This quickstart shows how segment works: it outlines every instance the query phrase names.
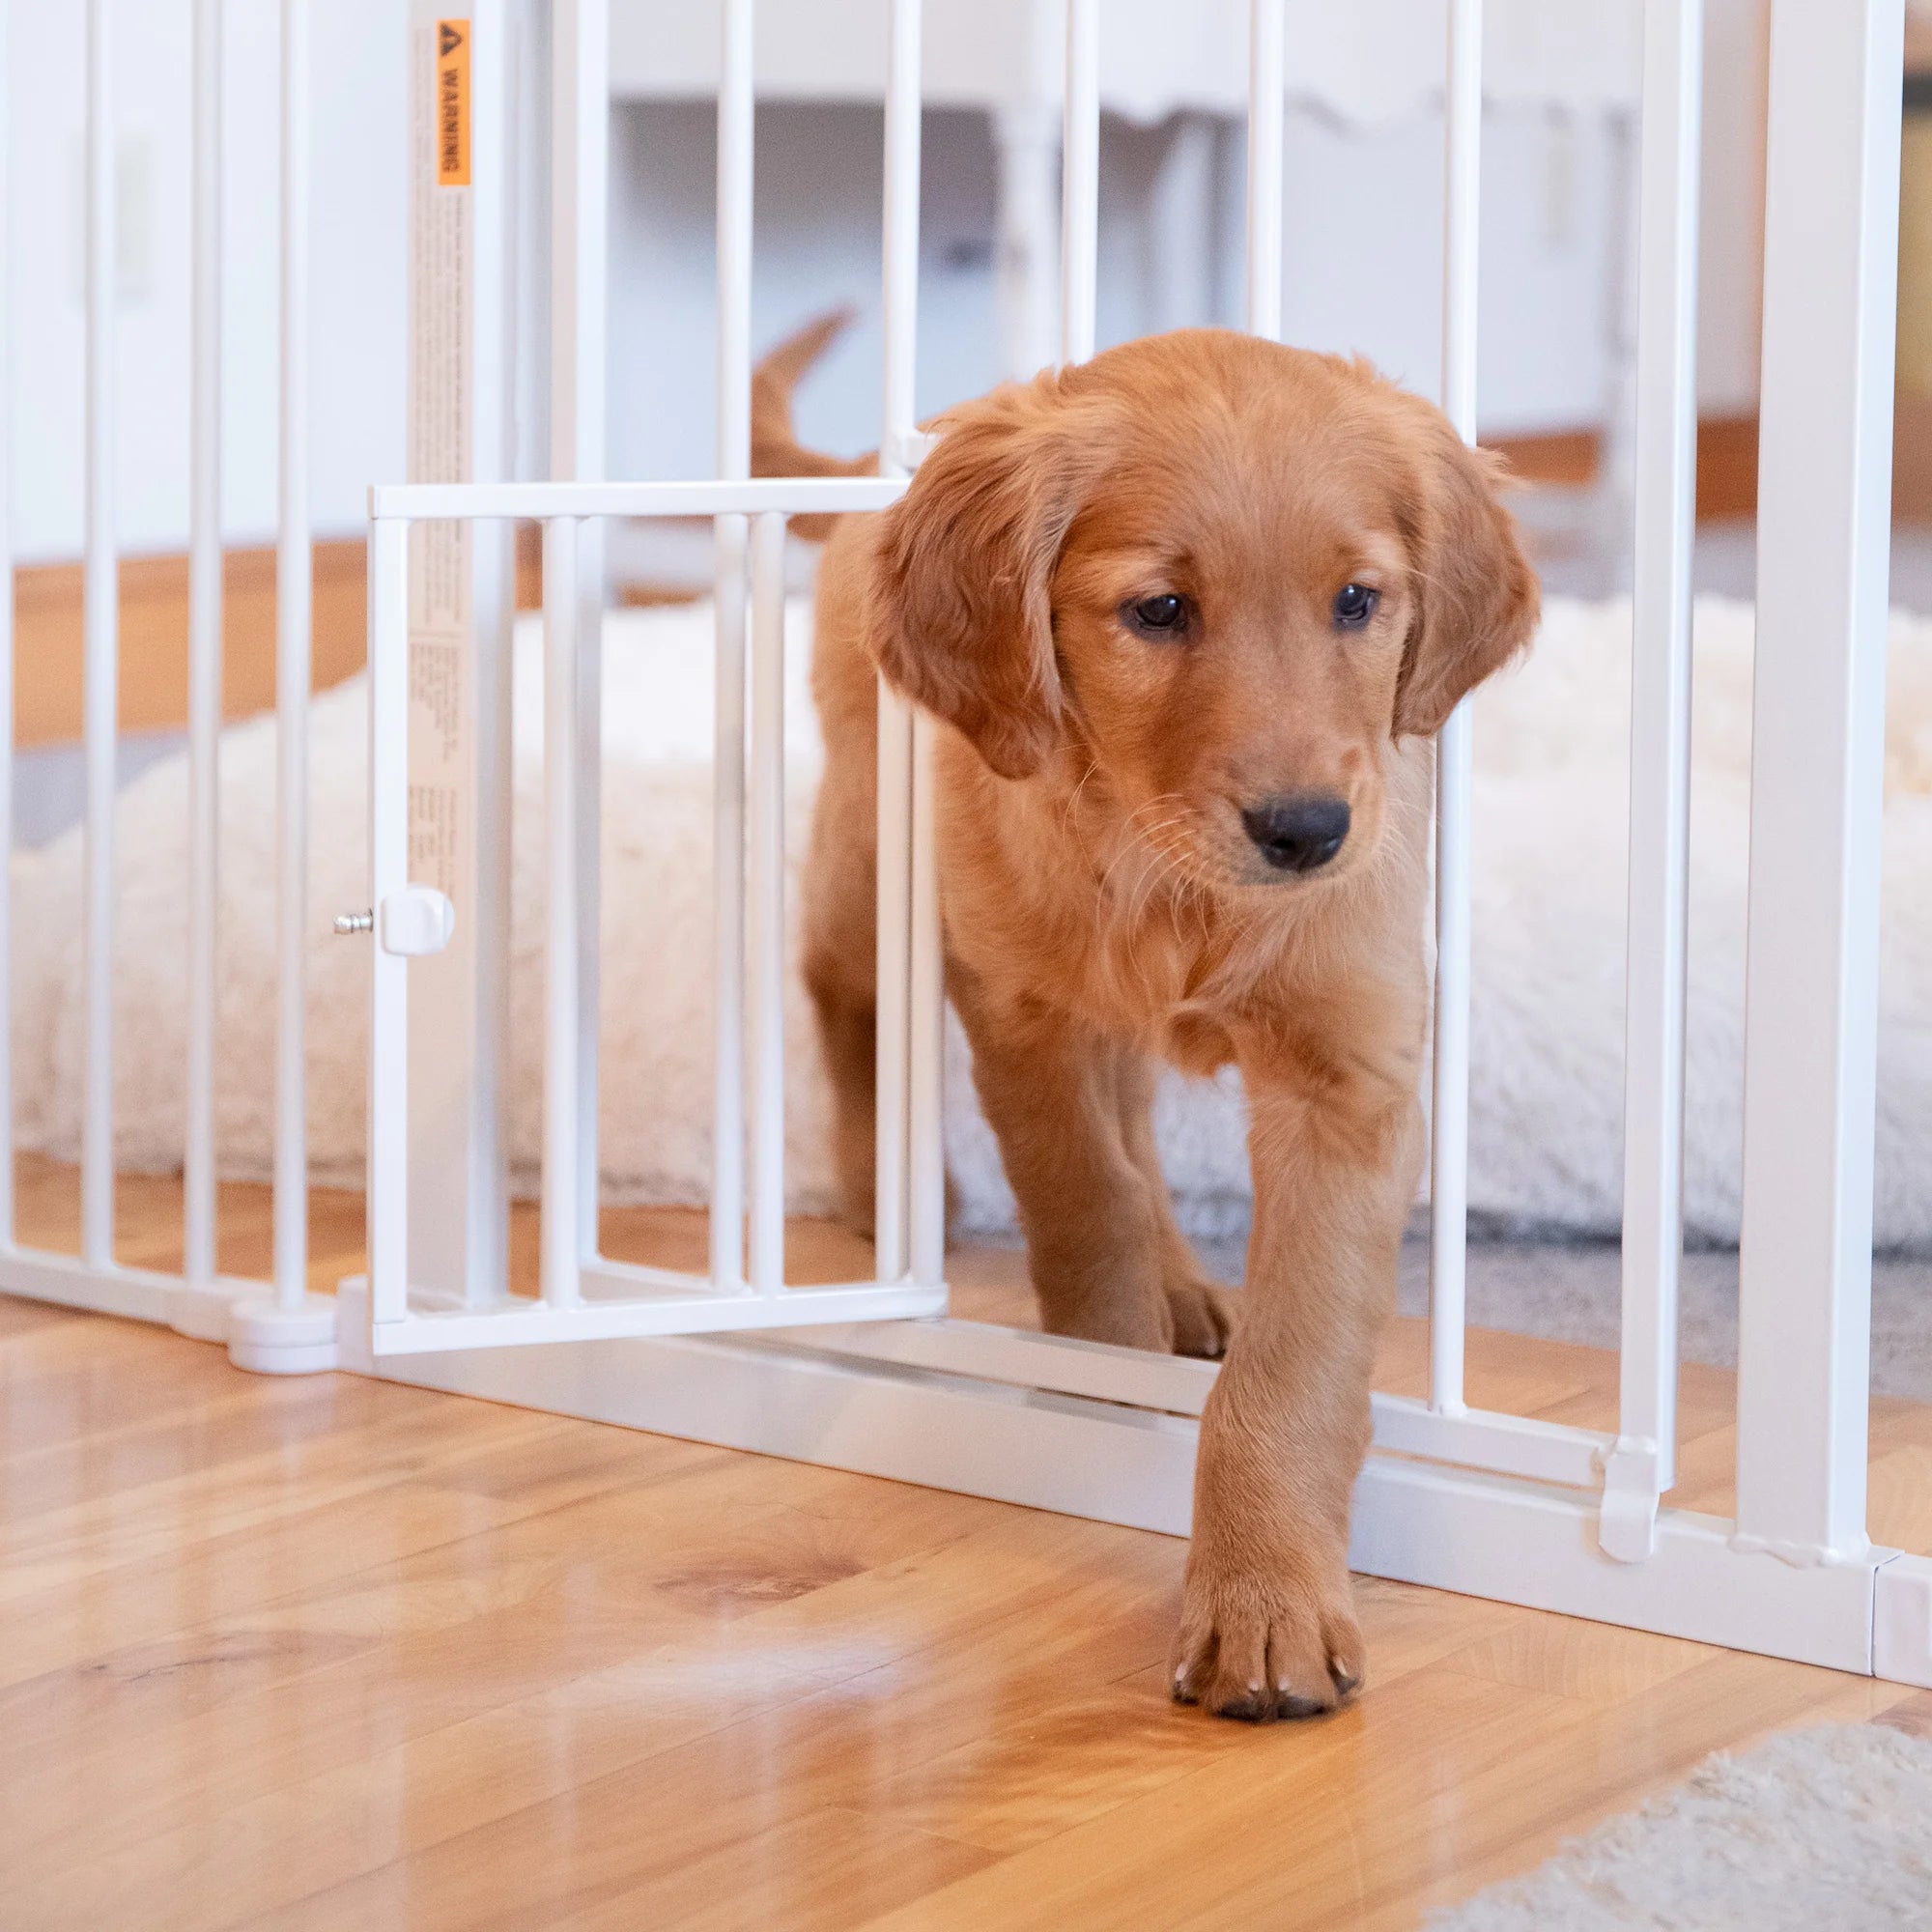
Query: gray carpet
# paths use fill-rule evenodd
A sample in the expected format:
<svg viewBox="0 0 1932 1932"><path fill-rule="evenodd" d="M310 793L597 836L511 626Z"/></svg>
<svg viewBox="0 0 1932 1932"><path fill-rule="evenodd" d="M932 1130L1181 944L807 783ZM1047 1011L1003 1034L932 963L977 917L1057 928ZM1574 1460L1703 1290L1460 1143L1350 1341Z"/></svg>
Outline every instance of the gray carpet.
<svg viewBox="0 0 1932 1932"><path fill-rule="evenodd" d="M1618 1347L1620 1252L1610 1243L1479 1241L1470 1245L1467 1281L1468 1319L1471 1325L1608 1349ZM1880 1258L1873 1265L1872 1388L1875 1394L1932 1401L1932 1261ZM1726 1367L1736 1365L1738 1260L1735 1250L1687 1254L1681 1281L1682 1359ZM1404 1248L1399 1308L1409 1316L1427 1313L1427 1244L1411 1238ZM1245 1254L1242 1241L1199 1243L1204 1261L1219 1279L1239 1282Z"/></svg>

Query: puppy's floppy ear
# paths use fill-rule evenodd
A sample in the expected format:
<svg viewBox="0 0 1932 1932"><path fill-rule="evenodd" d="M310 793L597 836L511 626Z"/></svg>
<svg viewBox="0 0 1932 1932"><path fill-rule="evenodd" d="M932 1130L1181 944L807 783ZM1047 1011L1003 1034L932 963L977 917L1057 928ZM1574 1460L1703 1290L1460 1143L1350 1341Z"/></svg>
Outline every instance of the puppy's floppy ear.
<svg viewBox="0 0 1932 1932"><path fill-rule="evenodd" d="M869 622L870 651L889 681L907 697L957 726L995 772L1011 780L1032 775L1060 741L1063 696L1054 648L1049 583L1060 548L1101 458L1094 422L1082 426L1062 395L1060 379L1050 373L1028 384L1008 386L941 419L939 441L921 465L904 497L885 514Z"/></svg>
<svg viewBox="0 0 1932 1932"><path fill-rule="evenodd" d="M1406 642L1394 705L1393 735L1431 735L1438 730L1462 697L1530 643L1540 616L1540 586L1522 550L1515 520L1498 498L1504 465L1492 453L1465 446L1440 412L1424 404L1417 407L1420 468L1406 519L1416 562L1416 611Z"/></svg>

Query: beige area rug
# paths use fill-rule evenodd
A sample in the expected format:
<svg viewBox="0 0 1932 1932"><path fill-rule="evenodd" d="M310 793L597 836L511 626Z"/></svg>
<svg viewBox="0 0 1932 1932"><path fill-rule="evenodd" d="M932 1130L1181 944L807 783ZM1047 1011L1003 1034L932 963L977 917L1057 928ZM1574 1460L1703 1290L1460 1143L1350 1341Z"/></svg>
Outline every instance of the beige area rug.
<svg viewBox="0 0 1932 1932"><path fill-rule="evenodd" d="M1428 1920L1429 1932L1886 1932L1932 1926L1932 1744L1878 1725L1818 1727L1781 1735L1745 1755L1713 1757L1684 1785L1630 1815L1611 1820L1526 1877L1497 1886Z"/></svg>
<svg viewBox="0 0 1932 1932"><path fill-rule="evenodd" d="M1630 606L1550 599L1537 650L1520 672L1487 685L1475 707L1473 1028L1469 1200L1480 1226L1614 1239L1621 1221ZM696 605L611 613L604 630L602 1154L608 1202L697 1205L708 1199L714 1055L711 1038L712 612ZM1701 1244L1738 1239L1752 621L1749 606L1708 597L1697 602L1685 1193L1688 1227ZM1881 1246L1932 1258L1932 1192L1923 1151L1932 1123L1932 620L1895 614L1889 666L1874 1236ZM122 1167L175 1172L183 1144L188 772L182 755L156 764L120 795L115 992L117 1148ZM366 897L366 686L357 679L318 696L312 712L308 981L309 1158L314 1179L356 1184L362 1176L369 952L330 937L327 914ZM275 721L260 718L224 733L216 1141L223 1177L266 1179L271 1168L273 1094L257 1070L272 1060L275 958ZM19 1143L64 1159L77 1157L85 1091L81 833L78 828L14 862L14 1062ZM513 650L516 759L507 1141L516 1184L532 1186L540 1155L542 1001L542 647L533 616ZM1154 1122L1182 1224L1198 1236L1228 1236L1247 1223L1246 1109L1233 1074L1213 1082L1166 1081ZM822 1213L833 1202L828 1102L803 981L792 972L785 996L786 1181L790 1212ZM946 1088L946 1144L962 1231L985 1235L1017 1225L994 1141L974 1101L964 1035L954 1027ZM789 851L801 860L821 754L808 688L810 611L795 600L786 618L785 771Z"/></svg>

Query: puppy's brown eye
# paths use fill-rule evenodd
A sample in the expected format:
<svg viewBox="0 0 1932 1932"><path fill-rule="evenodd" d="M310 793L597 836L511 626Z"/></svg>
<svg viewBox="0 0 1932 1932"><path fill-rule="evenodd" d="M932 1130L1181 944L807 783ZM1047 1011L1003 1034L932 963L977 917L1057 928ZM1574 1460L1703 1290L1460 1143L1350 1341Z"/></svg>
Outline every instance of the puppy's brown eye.
<svg viewBox="0 0 1932 1932"><path fill-rule="evenodd" d="M1378 602L1378 593L1373 588L1350 582L1336 596L1333 608L1335 621L1342 626L1358 627L1367 622Z"/></svg>
<svg viewBox="0 0 1932 1932"><path fill-rule="evenodd" d="M1128 607L1127 614L1132 628L1148 634L1174 636L1187 631L1187 601L1175 593L1164 593L1137 601Z"/></svg>

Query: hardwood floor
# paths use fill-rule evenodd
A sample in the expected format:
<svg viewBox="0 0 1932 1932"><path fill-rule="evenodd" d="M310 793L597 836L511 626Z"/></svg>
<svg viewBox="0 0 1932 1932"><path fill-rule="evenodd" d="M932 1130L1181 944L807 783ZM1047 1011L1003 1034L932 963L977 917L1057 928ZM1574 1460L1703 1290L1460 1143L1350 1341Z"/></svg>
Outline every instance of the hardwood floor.
<svg viewBox="0 0 1932 1932"><path fill-rule="evenodd" d="M1871 1719L1932 1732L1932 1694L1366 1578L1359 1584L1373 1671L1367 1698L1329 1720L1254 1731L1168 1704L1163 1662L1185 1547L1171 1539L347 1377L272 1380L232 1371L219 1350L140 1326L0 1300L0 1928L157 1928L1406 1926L1681 1776L1704 1754L1794 1723ZM1594 1351L1477 1332L1469 1339L1472 1390L1532 1412L1598 1420L1611 1403L1611 1359ZM1932 1410L1885 1402L1874 1406L1874 1533L1922 1549L1932 1535ZM1731 1416L1727 1376L1687 1371L1684 1501L1723 1506ZM177 1239L170 1183L128 1181L123 1188L122 1253L164 1265ZM71 1176L38 1165L22 1171L22 1228L51 1244L71 1219ZM959 1256L963 1304L1004 1313L1015 1306L1017 1256L989 1248ZM610 1245L663 1255L698 1237L696 1216L610 1216ZM267 1259L267 1197L236 1188L225 1198L228 1266ZM318 1278L354 1263L360 1202L316 1200ZM1384 1385L1412 1386L1424 1366L1418 1323L1390 1335ZM836 1231L801 1228L802 1274L850 1266Z"/></svg>

